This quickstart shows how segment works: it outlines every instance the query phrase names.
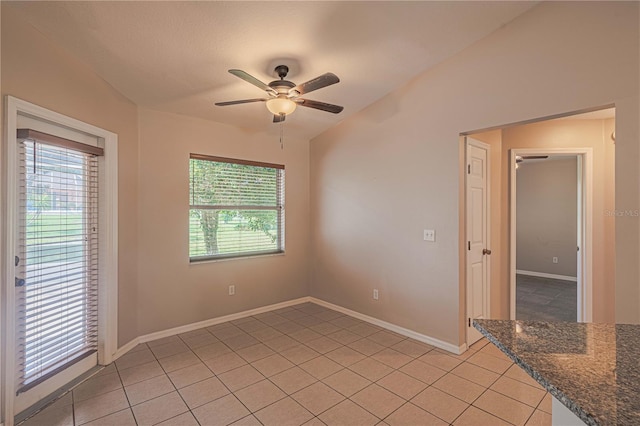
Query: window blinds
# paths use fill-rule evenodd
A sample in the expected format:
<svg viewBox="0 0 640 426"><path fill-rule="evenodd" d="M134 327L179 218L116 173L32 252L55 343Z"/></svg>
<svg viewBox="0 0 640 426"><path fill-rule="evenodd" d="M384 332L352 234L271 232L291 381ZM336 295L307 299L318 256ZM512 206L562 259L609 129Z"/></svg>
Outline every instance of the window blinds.
<svg viewBox="0 0 640 426"><path fill-rule="evenodd" d="M190 161L190 236L189 253L191 261L219 258L283 252L284 248L284 166L192 154Z"/></svg>
<svg viewBox="0 0 640 426"><path fill-rule="evenodd" d="M98 170L97 151L92 147L79 152L80 147L63 143L65 139L56 138L43 142L44 136L37 139L21 140L19 144L19 238L16 265L18 393L23 392L97 350L98 282ZM17 136L34 138L34 134L22 133Z"/></svg>

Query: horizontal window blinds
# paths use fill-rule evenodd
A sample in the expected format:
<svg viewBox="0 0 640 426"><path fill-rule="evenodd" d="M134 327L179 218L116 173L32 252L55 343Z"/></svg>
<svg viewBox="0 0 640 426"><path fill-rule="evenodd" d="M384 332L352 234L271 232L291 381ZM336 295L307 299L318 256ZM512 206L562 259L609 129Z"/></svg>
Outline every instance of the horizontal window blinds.
<svg viewBox="0 0 640 426"><path fill-rule="evenodd" d="M55 374L69 365L97 350L98 278L98 163L94 146L84 152L77 150L75 146L55 142L34 134L18 134L33 139L19 140L19 240L16 281L18 342L17 349L18 393L25 391Z"/></svg>
<svg viewBox="0 0 640 426"><path fill-rule="evenodd" d="M192 154L190 161L190 193L189 256L192 261L220 258L284 252L284 166L215 157L208 157Z"/></svg>

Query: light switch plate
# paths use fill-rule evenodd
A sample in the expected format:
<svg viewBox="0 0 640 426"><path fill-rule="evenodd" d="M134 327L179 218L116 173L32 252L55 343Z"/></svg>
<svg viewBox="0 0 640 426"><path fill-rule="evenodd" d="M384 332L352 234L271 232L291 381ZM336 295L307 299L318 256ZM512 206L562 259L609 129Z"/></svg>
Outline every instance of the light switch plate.
<svg viewBox="0 0 640 426"><path fill-rule="evenodd" d="M427 229L425 229L424 232L424 237L423 235L424 241L436 242L435 241L435 230Z"/></svg>

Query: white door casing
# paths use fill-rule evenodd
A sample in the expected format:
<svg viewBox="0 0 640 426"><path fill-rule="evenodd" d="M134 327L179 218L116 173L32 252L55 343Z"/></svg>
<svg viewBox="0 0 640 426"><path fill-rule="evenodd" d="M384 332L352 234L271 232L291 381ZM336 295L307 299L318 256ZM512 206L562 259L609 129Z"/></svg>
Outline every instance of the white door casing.
<svg viewBox="0 0 640 426"><path fill-rule="evenodd" d="M491 254L489 241L490 231L490 191L489 184L490 170L490 145L467 137L466 142L465 198L466 202L466 288L466 339L467 347L483 337L472 325L473 319L485 319L489 317L490 269L489 255Z"/></svg>

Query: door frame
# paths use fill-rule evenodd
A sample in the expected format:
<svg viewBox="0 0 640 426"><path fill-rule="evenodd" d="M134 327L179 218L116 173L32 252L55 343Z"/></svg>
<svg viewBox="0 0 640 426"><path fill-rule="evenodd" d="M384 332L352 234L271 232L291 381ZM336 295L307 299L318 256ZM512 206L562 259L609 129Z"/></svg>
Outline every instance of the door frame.
<svg viewBox="0 0 640 426"><path fill-rule="evenodd" d="M6 284L0 290L3 296L0 311L2 316L4 340L0 354L0 362L2 367L0 408L5 426L13 426L16 413L14 409L15 389L15 295L14 278L16 274L13 260L17 236L17 174L18 170L17 151L17 123L19 115L34 118L96 137L103 146L105 155L99 159L100 175L99 248L102 255L99 262L98 319L98 364L105 365L112 362L117 348L118 256L118 199L117 152L118 136L114 133L11 96L6 96L4 102L5 110L4 159L1 166L5 171L2 176L2 188L5 194L4 217L2 223L3 237L2 250L4 254L2 275Z"/></svg>
<svg viewBox="0 0 640 426"><path fill-rule="evenodd" d="M578 171L580 179L578 183L578 198L581 202L577 214L582 217L579 221L578 238L579 249L578 256L577 280L578 284L577 307L577 322L592 322L592 272L593 194L593 148L521 148L510 150L509 162L510 174L509 180L510 186L509 202L510 206L510 223L509 227L510 249L510 319L515 320L516 310L516 226L517 222L516 213L516 156L537 155L567 155L578 157Z"/></svg>
<svg viewBox="0 0 640 426"><path fill-rule="evenodd" d="M465 247L468 240L468 228L467 224L468 218L468 205L467 201L468 181L467 164L468 166L468 149L469 145L474 145L478 148L485 149L487 153L486 164L486 190L485 194L486 208L485 226L486 232L486 248L491 249L491 163L490 159L491 145L472 138L472 136L468 135L464 137L464 203L464 235ZM468 263L469 259L469 251L464 248L465 294L465 344L469 347L469 337L470 327L466 323L467 319L471 318L469 304L469 296L470 292L469 283ZM490 318L490 298L491 258L487 258L485 273L485 281L483 309L486 314L487 318Z"/></svg>

